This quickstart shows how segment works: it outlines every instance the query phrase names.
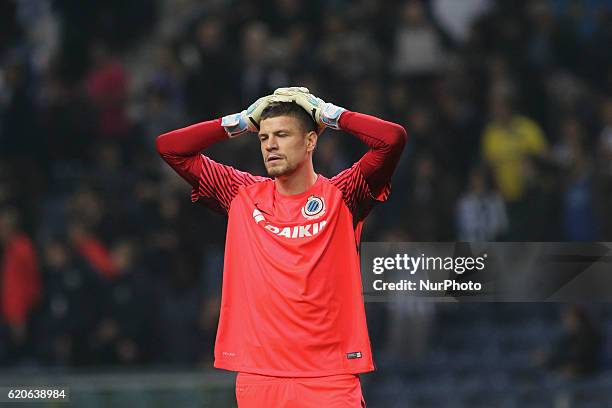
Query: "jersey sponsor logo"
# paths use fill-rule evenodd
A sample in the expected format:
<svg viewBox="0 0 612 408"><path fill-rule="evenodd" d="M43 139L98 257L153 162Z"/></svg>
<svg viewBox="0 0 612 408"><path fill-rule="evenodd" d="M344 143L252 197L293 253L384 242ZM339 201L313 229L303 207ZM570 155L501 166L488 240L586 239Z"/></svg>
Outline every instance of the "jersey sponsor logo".
<svg viewBox="0 0 612 408"><path fill-rule="evenodd" d="M355 352L347 353L347 359L355 359L362 358L362 353L358 351L359 352Z"/></svg>
<svg viewBox="0 0 612 408"><path fill-rule="evenodd" d="M279 227L274 225L267 221L261 211L255 208L253 212L253 217L256 223L263 226L263 228L276 235L292 239L310 237L318 234L325 226L328 220L324 220L314 223L289 227Z"/></svg>
<svg viewBox="0 0 612 408"><path fill-rule="evenodd" d="M307 219L311 220L312 219L316 219L324 215L325 211L325 204L322 198L312 195L314 196L310 196L301 211L303 216Z"/></svg>

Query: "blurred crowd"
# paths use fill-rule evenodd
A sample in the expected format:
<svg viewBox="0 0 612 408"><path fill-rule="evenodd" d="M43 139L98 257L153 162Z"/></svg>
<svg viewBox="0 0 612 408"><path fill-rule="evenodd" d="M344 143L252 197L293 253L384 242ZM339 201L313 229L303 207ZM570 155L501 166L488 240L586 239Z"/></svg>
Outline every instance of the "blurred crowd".
<svg viewBox="0 0 612 408"><path fill-rule="evenodd" d="M325 101L403 124L409 132L409 142L393 180L392 199L369 217L363 240L401 241L505 240L512 241L612 241L612 4L610 0L397 0L389 1L209 0L107 1L29 0L1 2L0 22L0 363L69 366L120 364L208 364L211 358L219 300L226 219L190 203L189 186L162 162L154 150L154 138L163 132L245 109L254 100L280 86L303 85ZM365 149L354 137L327 130L320 139L314 163L319 173L330 177L355 162ZM216 160L263 176L257 138L243 137L212 147L208 154ZM383 347L385 327L373 324L373 345Z"/></svg>

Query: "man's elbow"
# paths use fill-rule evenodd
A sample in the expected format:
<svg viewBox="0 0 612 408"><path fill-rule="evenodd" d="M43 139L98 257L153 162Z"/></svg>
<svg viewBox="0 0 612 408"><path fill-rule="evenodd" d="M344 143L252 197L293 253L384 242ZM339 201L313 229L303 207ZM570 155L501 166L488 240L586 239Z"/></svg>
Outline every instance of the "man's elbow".
<svg viewBox="0 0 612 408"><path fill-rule="evenodd" d="M392 135L389 142L390 146L393 150L397 150L402 151L406 145L408 136L406 131L404 127L398 124L394 123Z"/></svg>
<svg viewBox="0 0 612 408"><path fill-rule="evenodd" d="M167 144L166 144L164 139L166 134L162 134L162 135L157 136L155 143L157 152L163 157L168 153Z"/></svg>

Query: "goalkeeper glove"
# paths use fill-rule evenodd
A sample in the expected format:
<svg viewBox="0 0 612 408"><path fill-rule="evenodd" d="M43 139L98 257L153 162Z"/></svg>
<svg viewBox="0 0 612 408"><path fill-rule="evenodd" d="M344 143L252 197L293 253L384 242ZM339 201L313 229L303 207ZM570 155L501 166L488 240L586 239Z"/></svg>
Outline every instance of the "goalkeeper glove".
<svg viewBox="0 0 612 408"><path fill-rule="evenodd" d="M249 131L254 132L258 132L260 119L262 111L272 102L281 100L290 101L290 99L272 95L268 95L258 99L245 110L231 115L224 116L221 123L229 137L234 137L240 135Z"/></svg>
<svg viewBox="0 0 612 408"><path fill-rule="evenodd" d="M290 87L286 88L278 88L274 93L275 96L288 98L295 102L303 108L310 114L317 125L319 133L326 127L330 127L334 129L339 129L339 122L340 116L347 110L331 103L327 103L313 95L309 93L309 89L302 87Z"/></svg>

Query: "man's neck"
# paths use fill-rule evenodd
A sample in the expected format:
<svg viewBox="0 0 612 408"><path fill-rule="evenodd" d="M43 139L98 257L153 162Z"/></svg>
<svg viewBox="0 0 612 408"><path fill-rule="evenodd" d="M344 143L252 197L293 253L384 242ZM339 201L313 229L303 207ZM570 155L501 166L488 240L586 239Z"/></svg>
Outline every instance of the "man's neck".
<svg viewBox="0 0 612 408"><path fill-rule="evenodd" d="M275 185L276 189L280 194L287 195L296 195L304 192L314 185L317 179L317 175L312 167L303 169L303 171L297 171L291 175L275 177Z"/></svg>

